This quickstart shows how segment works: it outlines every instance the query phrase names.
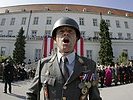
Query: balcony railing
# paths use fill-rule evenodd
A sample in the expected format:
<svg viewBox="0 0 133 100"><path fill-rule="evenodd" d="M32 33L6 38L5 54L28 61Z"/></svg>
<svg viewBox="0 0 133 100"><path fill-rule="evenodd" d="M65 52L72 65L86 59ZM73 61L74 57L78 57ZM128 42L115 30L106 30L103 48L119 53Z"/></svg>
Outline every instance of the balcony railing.
<svg viewBox="0 0 133 100"><path fill-rule="evenodd" d="M95 41L99 41L101 39L98 37L84 37L84 40ZM133 40L132 38L118 38L114 37L116 38L111 38L111 40Z"/></svg>
<svg viewBox="0 0 133 100"><path fill-rule="evenodd" d="M30 36L26 38L28 39L26 40L43 40L44 36ZM0 39L16 39L16 36L6 35L0 35ZM101 39L98 37L84 37L83 36L84 40L95 41L99 41ZM133 40L132 38L118 38L114 37L116 38L111 38L111 40Z"/></svg>

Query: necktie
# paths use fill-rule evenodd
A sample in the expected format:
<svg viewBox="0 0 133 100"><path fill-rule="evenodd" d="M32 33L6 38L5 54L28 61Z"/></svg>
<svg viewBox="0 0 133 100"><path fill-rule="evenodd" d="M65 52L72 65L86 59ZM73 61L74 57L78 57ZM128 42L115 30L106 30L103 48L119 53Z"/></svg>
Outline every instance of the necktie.
<svg viewBox="0 0 133 100"><path fill-rule="evenodd" d="M66 64L68 61L69 60L65 57L62 57L61 66L62 73L66 81L69 76L69 72L67 67ZM63 61L64 58L64 63Z"/></svg>

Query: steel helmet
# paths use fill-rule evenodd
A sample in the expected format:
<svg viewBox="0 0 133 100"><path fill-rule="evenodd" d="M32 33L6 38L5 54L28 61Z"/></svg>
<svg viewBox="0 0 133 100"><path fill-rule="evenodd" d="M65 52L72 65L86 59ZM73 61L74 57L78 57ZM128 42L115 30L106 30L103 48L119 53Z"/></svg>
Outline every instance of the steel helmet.
<svg viewBox="0 0 133 100"><path fill-rule="evenodd" d="M71 27L75 29L77 38L79 39L80 38L80 34L79 27L76 21L68 17L63 17L59 19L55 22L55 23L53 27L53 29L51 33L52 33L52 37L54 40L56 36L56 32L58 28L63 26L67 26Z"/></svg>

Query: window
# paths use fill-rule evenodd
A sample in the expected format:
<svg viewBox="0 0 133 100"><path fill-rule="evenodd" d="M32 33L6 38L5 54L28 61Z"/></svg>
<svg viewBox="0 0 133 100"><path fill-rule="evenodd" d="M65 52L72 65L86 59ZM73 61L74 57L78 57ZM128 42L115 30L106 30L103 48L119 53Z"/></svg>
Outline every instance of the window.
<svg viewBox="0 0 133 100"><path fill-rule="evenodd" d="M119 20L116 20L116 27L119 28L120 28L120 24Z"/></svg>
<svg viewBox="0 0 133 100"><path fill-rule="evenodd" d="M124 52L128 54L128 50L127 49L123 49L123 53Z"/></svg>
<svg viewBox="0 0 133 100"><path fill-rule="evenodd" d="M94 32L94 37L98 37L97 38L99 37L99 32Z"/></svg>
<svg viewBox="0 0 133 100"><path fill-rule="evenodd" d="M47 36L51 36L51 30L45 30L45 35Z"/></svg>
<svg viewBox="0 0 133 100"><path fill-rule="evenodd" d="M6 47L1 47L1 56L5 56L6 54Z"/></svg>
<svg viewBox="0 0 133 100"><path fill-rule="evenodd" d="M125 24L125 28L130 28L128 26L128 22L125 21L124 24Z"/></svg>
<svg viewBox="0 0 133 100"><path fill-rule="evenodd" d="M15 18L12 18L10 24L10 25L14 25L15 23Z"/></svg>
<svg viewBox="0 0 133 100"><path fill-rule="evenodd" d="M123 39L122 34L123 33L118 33L118 37L119 39Z"/></svg>
<svg viewBox="0 0 133 100"><path fill-rule="evenodd" d="M34 19L33 24L36 25L38 24L39 17L34 17Z"/></svg>
<svg viewBox="0 0 133 100"><path fill-rule="evenodd" d="M40 59L41 57L41 49L35 49L35 58L34 56L35 61Z"/></svg>
<svg viewBox="0 0 133 100"><path fill-rule="evenodd" d="M93 19L93 26L98 26L98 24L97 19Z"/></svg>
<svg viewBox="0 0 133 100"><path fill-rule="evenodd" d="M69 8L67 7L65 7L65 11L69 11Z"/></svg>
<svg viewBox="0 0 133 100"><path fill-rule="evenodd" d="M7 36L12 36L13 32L13 30L8 30L8 32Z"/></svg>
<svg viewBox="0 0 133 100"><path fill-rule="evenodd" d="M81 31L81 37L85 38L85 31Z"/></svg>
<svg viewBox="0 0 133 100"><path fill-rule="evenodd" d="M1 24L0 25L3 26L5 25L6 19L7 18L4 18L1 20Z"/></svg>
<svg viewBox="0 0 133 100"><path fill-rule="evenodd" d="M92 50L88 50L86 51L87 53L87 58L92 59Z"/></svg>
<svg viewBox="0 0 133 100"><path fill-rule="evenodd" d="M113 38L113 34L114 33L110 32L109 33L110 38Z"/></svg>
<svg viewBox="0 0 133 100"><path fill-rule="evenodd" d="M37 30L32 30L31 36L34 37L38 36L37 35Z"/></svg>
<svg viewBox="0 0 133 100"><path fill-rule="evenodd" d="M129 33L127 33L127 39L131 39L131 34Z"/></svg>
<svg viewBox="0 0 133 100"><path fill-rule="evenodd" d="M110 20L106 20L106 24L108 25L108 27L112 26L110 24Z"/></svg>
<svg viewBox="0 0 133 100"><path fill-rule="evenodd" d="M52 19L52 17L47 17L46 25L47 23L47 25L51 25Z"/></svg>
<svg viewBox="0 0 133 100"><path fill-rule="evenodd" d="M0 30L0 36L3 35L3 30Z"/></svg>
<svg viewBox="0 0 133 100"><path fill-rule="evenodd" d="M79 25L84 25L84 18L79 18Z"/></svg>
<svg viewBox="0 0 133 100"><path fill-rule="evenodd" d="M133 60L133 56L131 56L131 60Z"/></svg>
<svg viewBox="0 0 133 100"><path fill-rule="evenodd" d="M21 25L25 25L26 23L26 17L23 17L22 20Z"/></svg>

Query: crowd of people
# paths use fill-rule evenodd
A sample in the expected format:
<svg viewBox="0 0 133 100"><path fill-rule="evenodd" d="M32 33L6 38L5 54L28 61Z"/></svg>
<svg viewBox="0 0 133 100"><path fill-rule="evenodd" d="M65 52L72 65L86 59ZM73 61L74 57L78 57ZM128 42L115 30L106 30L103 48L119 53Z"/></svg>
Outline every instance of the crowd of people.
<svg viewBox="0 0 133 100"><path fill-rule="evenodd" d="M22 81L26 79L30 79L34 77L35 73L35 69L33 68L26 70L28 69L24 69L26 68L22 65L18 65L17 67L15 66L14 70L15 72L13 78L14 76L14 81L17 81L22 80Z"/></svg>
<svg viewBox="0 0 133 100"><path fill-rule="evenodd" d="M113 85L117 86L115 85L120 85L124 84L133 83L133 63L130 61L128 64L124 65L123 63L119 64L115 64L114 66L110 66L109 64L109 66L105 66L101 65L97 67L99 78L99 83L101 88L106 87L113 86Z"/></svg>
<svg viewBox="0 0 133 100"><path fill-rule="evenodd" d="M22 81L26 79L32 79L34 76L35 74L35 70L37 69L30 67L32 68L27 69L25 68L25 64L23 64L15 65L10 62L10 65L8 66L12 66L11 69L12 71L13 69L13 72L11 76L12 76L12 81L17 81L22 80ZM8 62L3 62L5 63L0 63L1 74L0 74L2 79L3 79L4 82L4 76L7 74L4 74L6 69L5 66L7 63Z"/></svg>
<svg viewBox="0 0 133 100"><path fill-rule="evenodd" d="M0 63L0 71L1 75L0 73L2 80L3 78L4 85L5 83L4 87L4 91L2 92L7 93L7 89L9 92L10 93L12 93L12 88L11 83L13 82L20 81L24 81L26 79L33 78L35 74L35 69L27 69L29 70L25 69L25 64L24 63L16 65L14 64L13 63L10 59L6 59L3 63ZM10 88L7 88L8 87Z"/></svg>
<svg viewBox="0 0 133 100"><path fill-rule="evenodd" d="M115 85L115 86L124 84L133 83L133 63L130 61L129 63L125 65L122 62L119 66L119 64L115 64L114 66L107 65L109 66L99 65L97 66L97 70L99 78L99 86L102 87L107 87ZM19 64L21 65L15 65L11 68L13 68L12 81L22 81L26 79L33 79L36 71L36 69L34 68L25 69L25 65L23 64ZM2 78L3 76L3 80L4 82L4 77L6 74L4 76L4 72L2 75L3 75ZM4 70L4 66L2 63L1 66L3 65L3 72Z"/></svg>

